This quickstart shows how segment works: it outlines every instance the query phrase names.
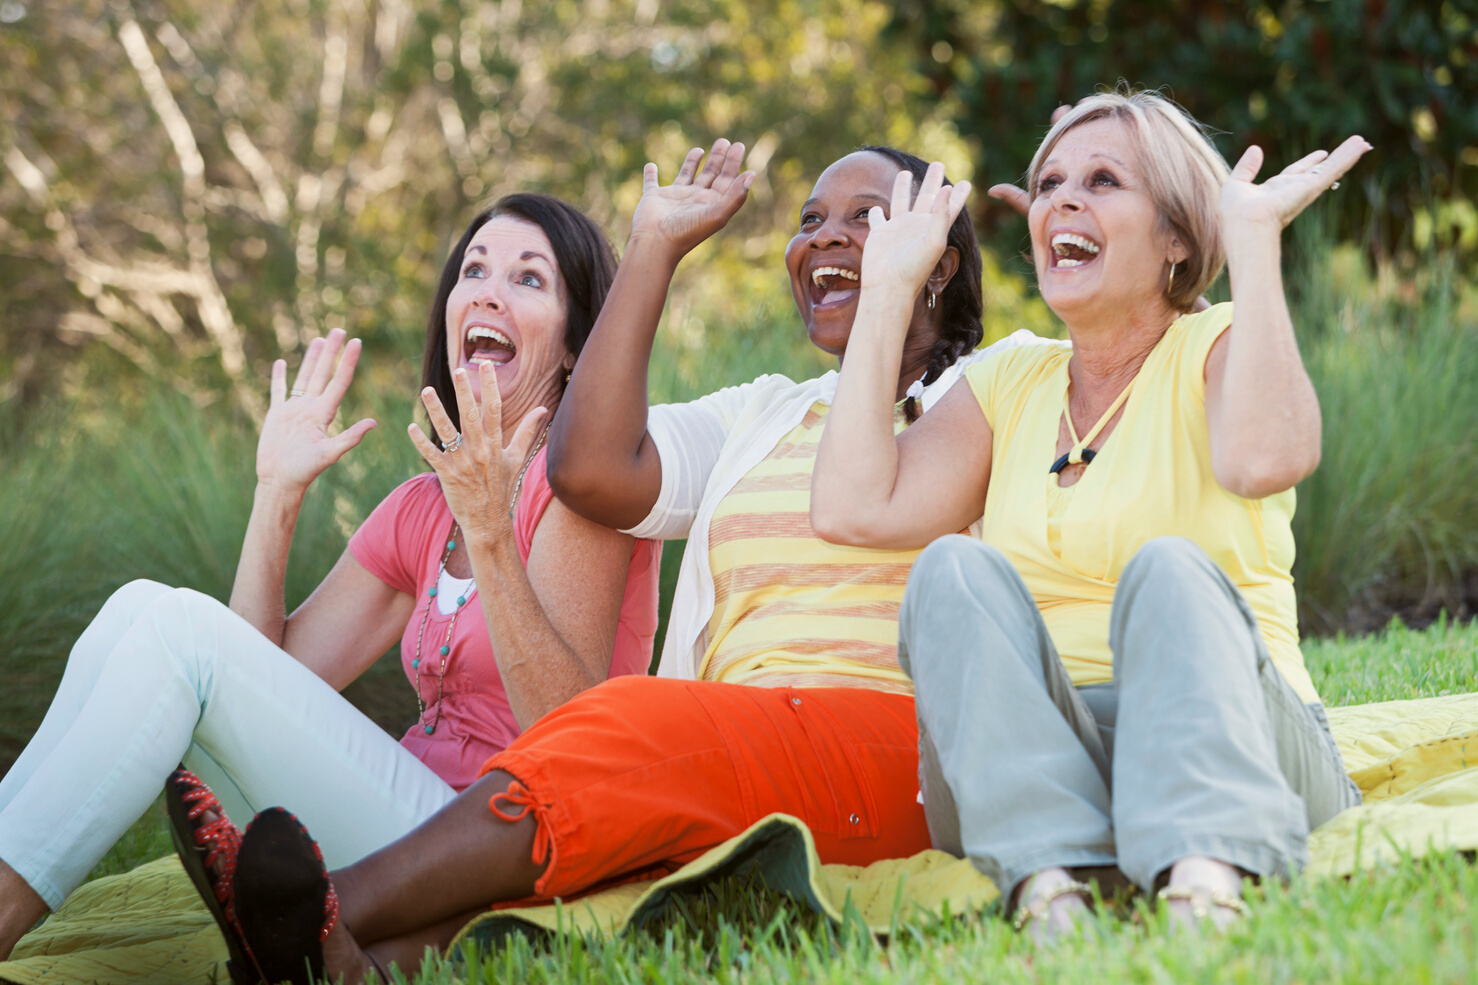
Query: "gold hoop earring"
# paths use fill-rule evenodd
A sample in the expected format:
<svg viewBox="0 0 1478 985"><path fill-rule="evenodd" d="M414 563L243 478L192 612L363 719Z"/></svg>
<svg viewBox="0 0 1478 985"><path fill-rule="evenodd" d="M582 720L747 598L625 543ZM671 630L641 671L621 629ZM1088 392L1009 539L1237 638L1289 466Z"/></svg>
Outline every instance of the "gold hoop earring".
<svg viewBox="0 0 1478 985"><path fill-rule="evenodd" d="M936 294L931 291L928 295L927 308L933 310L936 306Z"/></svg>

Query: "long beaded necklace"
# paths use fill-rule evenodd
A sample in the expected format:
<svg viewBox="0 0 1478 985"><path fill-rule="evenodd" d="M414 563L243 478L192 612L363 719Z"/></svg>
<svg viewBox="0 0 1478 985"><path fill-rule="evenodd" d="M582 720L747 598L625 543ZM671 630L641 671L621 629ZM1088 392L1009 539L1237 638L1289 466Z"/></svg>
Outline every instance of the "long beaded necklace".
<svg viewBox="0 0 1478 985"><path fill-rule="evenodd" d="M438 688L433 722L427 723L425 717L427 707L423 700L420 685L420 670L422 662L422 644L431 609L438 593L438 587L450 556L456 548L460 530L459 525L455 520L442 554L436 581L428 591L428 597L418 632L415 655L411 663L415 678L414 682L418 706L418 721L427 735L433 734L440 723L445 672L450 662L451 648L450 644L456 622L476 587L475 582L468 584L458 597L438 652L441 658L437 680ZM548 429L547 424L518 474L509 507L510 520L514 515L526 473L547 437Z"/></svg>

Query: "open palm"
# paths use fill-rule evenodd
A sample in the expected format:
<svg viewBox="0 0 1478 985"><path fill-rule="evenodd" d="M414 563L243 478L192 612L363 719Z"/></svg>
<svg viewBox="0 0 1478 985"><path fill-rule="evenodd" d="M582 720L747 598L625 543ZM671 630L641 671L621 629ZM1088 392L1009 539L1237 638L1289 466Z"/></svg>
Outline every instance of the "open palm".
<svg viewBox="0 0 1478 985"><path fill-rule="evenodd" d="M1264 156L1260 147L1252 146L1242 156L1223 187L1220 200L1220 210L1225 224L1246 223L1271 226L1278 229L1285 227L1323 192L1333 186L1372 146L1361 136L1351 136L1331 153L1319 149L1292 164L1260 185L1253 182L1262 165Z"/></svg>
<svg viewBox="0 0 1478 985"><path fill-rule="evenodd" d="M273 365L268 412L265 416L257 450L258 481L305 489L315 478L356 445L376 423L366 418L335 435L330 429L354 374L361 348L358 339L345 343L345 333L335 328L327 338L314 338L307 349L290 394L286 387L286 363L279 359Z"/></svg>
<svg viewBox="0 0 1478 985"><path fill-rule="evenodd" d="M745 146L721 138L715 142L701 171L697 167L704 154L699 147L689 152L674 182L667 186L659 186L657 165L648 162L643 171L643 194L633 218L633 238L652 238L666 243L681 257L727 224L744 202L754 178L753 172L741 172Z"/></svg>
<svg viewBox="0 0 1478 985"><path fill-rule="evenodd" d="M914 295L920 291L945 250L950 227L963 208L971 190L970 182L963 181L945 190L943 186L944 165L937 162L929 166L916 197L912 196L913 174L907 170L900 171L895 180L889 216L885 216L881 207L873 207L869 213L869 235L863 249L861 287L893 287Z"/></svg>

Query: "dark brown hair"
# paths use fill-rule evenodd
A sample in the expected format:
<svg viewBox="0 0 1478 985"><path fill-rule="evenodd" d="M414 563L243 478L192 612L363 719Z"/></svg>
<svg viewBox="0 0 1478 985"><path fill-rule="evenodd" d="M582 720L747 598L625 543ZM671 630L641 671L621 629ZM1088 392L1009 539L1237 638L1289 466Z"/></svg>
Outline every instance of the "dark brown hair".
<svg viewBox="0 0 1478 985"><path fill-rule="evenodd" d="M926 372L922 379L924 386L934 383L959 358L974 349L983 338L982 258L969 210L963 208L949 230L947 244L959 251L959 267L938 297L941 325L941 338L934 344ZM857 150L881 155L912 175L916 192L926 174L929 163L914 155L888 146L864 145ZM919 412L918 402L910 396L904 406L909 421L915 420Z"/></svg>
<svg viewBox="0 0 1478 985"><path fill-rule="evenodd" d="M563 344L577 358L589 336L615 275L617 264L613 250L600 228L580 210L552 196L534 193L514 193L506 196L474 217L446 260L429 314L421 386L434 388L454 425L460 430L460 420L446 347L446 312L449 295L458 283L466 250L475 233L494 217L511 216L539 226L550 241L566 290L566 321Z"/></svg>

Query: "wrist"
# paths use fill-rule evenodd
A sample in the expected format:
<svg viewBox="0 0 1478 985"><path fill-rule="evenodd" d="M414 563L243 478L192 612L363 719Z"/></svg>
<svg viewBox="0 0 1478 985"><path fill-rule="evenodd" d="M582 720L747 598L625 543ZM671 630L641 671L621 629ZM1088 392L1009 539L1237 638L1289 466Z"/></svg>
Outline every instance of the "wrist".
<svg viewBox="0 0 1478 985"><path fill-rule="evenodd" d="M1283 224L1275 219L1222 216L1222 239L1229 255L1234 248L1255 248L1259 250L1265 250L1270 247L1276 248L1281 242Z"/></svg>
<svg viewBox="0 0 1478 985"><path fill-rule="evenodd" d="M297 510L301 505L307 491L307 485L283 480L265 479L259 477L254 494L254 503L262 505L284 507Z"/></svg>
<svg viewBox="0 0 1478 985"><path fill-rule="evenodd" d="M646 274L664 273L671 275L687 251L660 234L634 230L621 257L622 266L634 259L644 265Z"/></svg>
<svg viewBox="0 0 1478 985"><path fill-rule="evenodd" d="M916 297L916 292L912 292L905 287L895 283L884 282L873 284L864 284L859 288L858 305L859 314L863 311L865 306L867 311L885 316L883 324L887 327L901 327L906 330L910 321Z"/></svg>

